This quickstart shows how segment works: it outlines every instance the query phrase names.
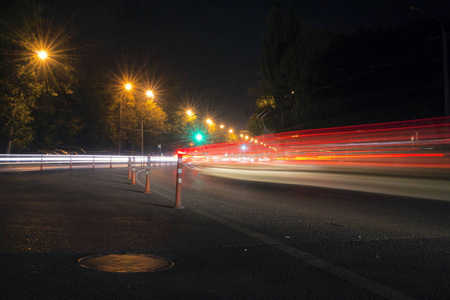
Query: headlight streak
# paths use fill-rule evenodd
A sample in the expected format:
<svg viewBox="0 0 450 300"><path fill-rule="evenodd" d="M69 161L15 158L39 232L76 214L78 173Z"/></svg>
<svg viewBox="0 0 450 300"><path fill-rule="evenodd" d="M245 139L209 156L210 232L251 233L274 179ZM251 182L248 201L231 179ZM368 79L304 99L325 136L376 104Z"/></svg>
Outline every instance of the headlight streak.
<svg viewBox="0 0 450 300"><path fill-rule="evenodd" d="M148 158L147 156L119 156L97 155L46 155L32 154L28 155L24 154L0 154L0 167L3 165L30 165L43 163L47 165L50 164L56 165L61 164L70 164L71 162L74 164L91 164L95 161L95 164L128 164L129 157L135 158L136 163L146 163ZM171 163L177 161L176 157L168 156L150 156L150 163Z"/></svg>

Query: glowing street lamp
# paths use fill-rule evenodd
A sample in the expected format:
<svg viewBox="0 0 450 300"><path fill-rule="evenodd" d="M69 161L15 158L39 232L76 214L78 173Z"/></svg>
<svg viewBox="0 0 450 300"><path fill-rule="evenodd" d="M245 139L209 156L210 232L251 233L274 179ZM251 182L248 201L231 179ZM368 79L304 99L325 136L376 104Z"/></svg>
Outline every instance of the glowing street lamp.
<svg viewBox="0 0 450 300"><path fill-rule="evenodd" d="M144 146L143 123L144 119L142 116L141 123L141 156L143 156L144 150ZM155 96L153 91L151 90L147 90L145 93L146 97L150 99L154 99Z"/></svg>
<svg viewBox="0 0 450 300"><path fill-rule="evenodd" d="M233 133L233 129L229 129L229 133Z"/></svg>
<svg viewBox="0 0 450 300"><path fill-rule="evenodd" d="M213 121L212 120L208 118L206 121L206 122L208 125L212 125L213 123Z"/></svg>
<svg viewBox="0 0 450 300"><path fill-rule="evenodd" d="M192 114L194 114L192 110L188 109L186 112L186 114L190 117L194 115Z"/></svg>
<svg viewBox="0 0 450 300"><path fill-rule="evenodd" d="M37 55L39 59L44 60L48 58L48 53L44 50L39 50L41 51L37 51Z"/></svg>
<svg viewBox="0 0 450 300"><path fill-rule="evenodd" d="M120 100L119 117L119 155L121 155L121 132L122 114L122 96ZM127 82L124 86L124 89L127 91L131 91L133 87L131 83Z"/></svg>
<svg viewBox="0 0 450 300"><path fill-rule="evenodd" d="M152 90L148 90L146 91L146 95L148 98L152 98L152 100L155 96L153 91Z"/></svg>

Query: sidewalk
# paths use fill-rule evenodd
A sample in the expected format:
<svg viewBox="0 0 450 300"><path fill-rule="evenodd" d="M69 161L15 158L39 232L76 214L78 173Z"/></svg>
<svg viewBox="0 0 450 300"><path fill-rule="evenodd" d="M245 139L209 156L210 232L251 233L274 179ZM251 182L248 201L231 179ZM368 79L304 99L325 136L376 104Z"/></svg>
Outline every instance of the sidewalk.
<svg viewBox="0 0 450 300"><path fill-rule="evenodd" d="M128 172L126 168L96 169L53 170L44 172L0 173L0 181L2 188L0 203L0 244L1 290L0 295L4 299L132 299L140 298L163 299L275 299L308 298L315 299L340 298L357 298L376 299L373 295L335 277L324 273L244 234L190 211L173 209L174 202L152 193L144 195L142 186L132 186L127 178ZM159 272L125 273L102 272L81 267L78 262L84 256L127 253L143 254L161 257L173 263L172 267Z"/></svg>

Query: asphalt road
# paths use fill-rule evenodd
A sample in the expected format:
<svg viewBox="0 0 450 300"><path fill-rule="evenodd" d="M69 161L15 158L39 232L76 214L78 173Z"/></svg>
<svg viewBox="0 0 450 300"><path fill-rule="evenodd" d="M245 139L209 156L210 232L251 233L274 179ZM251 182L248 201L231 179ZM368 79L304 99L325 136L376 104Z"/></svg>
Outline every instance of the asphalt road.
<svg viewBox="0 0 450 300"><path fill-rule="evenodd" d="M182 199L185 210L173 210L176 168L163 166L151 169L151 194L143 194L143 185L131 186L125 168L101 169L49 170L44 172L0 173L2 192L0 198L0 296L5 299L104 299L109 298L194 299L444 299L450 294L450 202L337 189L234 180L211 176L194 169L184 168ZM172 260L175 265L170 269L154 273L132 274L109 273L81 268L76 262L84 256L107 253L140 253L156 255ZM138 183L145 183L145 172L138 171Z"/></svg>
<svg viewBox="0 0 450 300"><path fill-rule="evenodd" d="M430 197L450 200L448 173L435 171L424 174L398 171L390 177L380 170L366 175L362 169L343 174L335 170L319 170L286 171L281 169L264 172L265 167L257 169L214 168L201 166L184 167L183 184L183 205L200 214L258 239L267 244L281 243L280 251L292 255L295 260L308 262L317 258L331 265L310 264L356 285L360 279L362 288L369 288L375 282L381 284L371 291L389 297L388 288L418 299L445 299L450 293L450 202L427 199L426 194L430 191ZM174 197L172 186L166 184L174 175L175 170L157 169L151 173L154 190L169 199ZM292 185L292 178L306 185ZM377 191L381 193L360 192L359 190ZM413 198L398 195L405 195L418 195ZM344 270L353 274L340 274ZM386 185L385 189L379 188L382 183Z"/></svg>

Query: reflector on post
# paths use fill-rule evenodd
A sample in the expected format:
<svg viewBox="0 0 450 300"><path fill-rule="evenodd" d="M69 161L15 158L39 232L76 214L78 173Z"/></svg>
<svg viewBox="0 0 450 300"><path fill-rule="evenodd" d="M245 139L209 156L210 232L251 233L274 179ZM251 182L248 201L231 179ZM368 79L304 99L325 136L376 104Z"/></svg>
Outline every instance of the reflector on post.
<svg viewBox="0 0 450 300"><path fill-rule="evenodd" d="M177 153L178 160L177 167L176 186L176 195L175 206L172 208L179 209L184 209L184 206L181 205L181 194L182 174L182 158L184 154L187 154L185 152L179 151Z"/></svg>

